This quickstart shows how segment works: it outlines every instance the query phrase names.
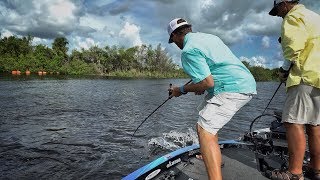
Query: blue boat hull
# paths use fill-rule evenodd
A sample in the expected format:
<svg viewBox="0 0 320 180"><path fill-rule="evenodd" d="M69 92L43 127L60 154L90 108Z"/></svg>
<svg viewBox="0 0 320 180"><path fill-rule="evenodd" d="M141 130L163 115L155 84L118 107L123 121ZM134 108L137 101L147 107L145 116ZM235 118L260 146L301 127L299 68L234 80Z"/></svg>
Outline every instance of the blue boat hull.
<svg viewBox="0 0 320 180"><path fill-rule="evenodd" d="M123 180L144 179L151 179L155 177L159 174L164 171L168 171L170 168L176 164L181 162L186 156L189 158L198 154L200 154L200 148L198 144L193 145L185 147L172 152L161 157L144 166L140 168L123 178ZM237 145L244 144L244 143L233 140L228 140L226 141L219 141L220 146L221 145L228 145L226 144Z"/></svg>

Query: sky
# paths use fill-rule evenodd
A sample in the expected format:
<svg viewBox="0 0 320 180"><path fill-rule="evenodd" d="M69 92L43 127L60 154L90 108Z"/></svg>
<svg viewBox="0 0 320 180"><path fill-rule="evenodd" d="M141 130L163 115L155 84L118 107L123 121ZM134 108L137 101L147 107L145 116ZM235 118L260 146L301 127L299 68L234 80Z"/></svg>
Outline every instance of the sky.
<svg viewBox="0 0 320 180"><path fill-rule="evenodd" d="M33 45L44 44L50 47L55 38L63 36L67 38L69 50L82 48L87 49L93 46L105 47L114 45L126 47L138 46L144 44L155 47L160 43L174 62L180 65L180 49L174 44L168 44L167 24L174 18L183 18L191 24L194 32L210 33L219 36L230 48L239 59L246 61L255 66L259 65L268 68L276 68L281 66L283 60L281 47L277 40L280 35L282 18L267 15L273 5L273 0L194 0L190 1L184 0L0 0L0 29L1 37L15 36L20 37L29 35L33 37ZM320 10L320 0L300 0L300 3L319 14Z"/></svg>

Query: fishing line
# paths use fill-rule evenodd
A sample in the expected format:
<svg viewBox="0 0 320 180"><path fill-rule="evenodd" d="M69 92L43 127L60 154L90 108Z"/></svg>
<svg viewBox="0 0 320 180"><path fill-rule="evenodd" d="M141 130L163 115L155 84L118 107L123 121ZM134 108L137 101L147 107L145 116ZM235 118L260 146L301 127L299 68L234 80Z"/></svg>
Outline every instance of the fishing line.
<svg viewBox="0 0 320 180"><path fill-rule="evenodd" d="M281 81L277 88L269 102L264 110L261 115L256 118L252 121L250 125L250 130L249 131L251 134L252 127L256 120L260 120L261 117L265 115L266 114L264 114L266 110L270 104L277 92L281 86L282 84L282 83Z"/></svg>
<svg viewBox="0 0 320 180"><path fill-rule="evenodd" d="M161 107L169 100L172 98L171 93L170 91L169 93L169 97L160 105L151 113L144 119L136 129L132 135L134 138L134 136L137 131L141 126L144 122L146 122L147 119L152 115ZM191 80L189 81L184 85L190 84L189 83L193 80ZM172 84L170 84L170 89L172 86Z"/></svg>
<svg viewBox="0 0 320 180"><path fill-rule="evenodd" d="M172 92L169 91L169 97L161 104L153 111L143 120L135 130L131 137L131 140L130 140L132 144L132 140L134 136L135 138L135 134L138 130L148 119L150 117L161 107L172 98ZM187 85L191 82L193 81L191 80L189 81L185 84L183 85ZM130 149L132 153L136 156L137 156L132 150L132 146ZM140 161L141 161L143 157L140 157L140 159L138 163L140 163ZM169 87L171 88L172 86L171 82ZM147 157L150 158L150 156Z"/></svg>

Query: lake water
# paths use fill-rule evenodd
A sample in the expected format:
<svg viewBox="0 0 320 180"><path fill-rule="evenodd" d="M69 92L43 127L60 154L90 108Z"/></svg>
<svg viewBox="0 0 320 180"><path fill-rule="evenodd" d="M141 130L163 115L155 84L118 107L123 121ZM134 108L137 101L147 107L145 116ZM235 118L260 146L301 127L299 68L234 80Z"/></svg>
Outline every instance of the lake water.
<svg viewBox="0 0 320 180"><path fill-rule="evenodd" d="M196 96L191 93L187 95L171 99L145 122L137 132L134 138L132 134L139 124L156 108L168 98L167 90L170 83L178 85L184 84L189 79L116 80L99 78L65 79L48 78L0 77L0 179L119 179L137 168L170 151L189 144L197 143L195 127L197 116L196 106L202 100L203 96ZM258 94L234 116L232 120L219 132L220 139L238 139L244 133L248 131L251 121L263 111L278 86L279 82L259 82L257 86ZM269 107L268 112L281 109L285 96L284 85L278 92ZM253 128L268 127L271 119L261 118Z"/></svg>

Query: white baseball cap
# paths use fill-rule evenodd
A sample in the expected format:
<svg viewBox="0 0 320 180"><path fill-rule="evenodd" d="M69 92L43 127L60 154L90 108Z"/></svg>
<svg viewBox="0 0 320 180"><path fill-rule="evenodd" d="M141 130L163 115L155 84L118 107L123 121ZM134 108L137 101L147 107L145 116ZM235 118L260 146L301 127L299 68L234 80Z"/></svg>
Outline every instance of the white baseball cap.
<svg viewBox="0 0 320 180"><path fill-rule="evenodd" d="M278 15L277 14L277 11L276 6L280 4L280 3L285 1L288 2L299 2L299 0L274 0L274 5L272 9L269 13L269 15L274 16Z"/></svg>
<svg viewBox="0 0 320 180"><path fill-rule="evenodd" d="M171 38L171 36L172 32L176 30L178 28L185 25L190 26L191 26L187 21L181 18L176 18L171 21L170 22L168 25L167 29L169 36L169 43L172 43L173 42Z"/></svg>

